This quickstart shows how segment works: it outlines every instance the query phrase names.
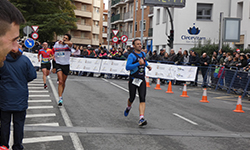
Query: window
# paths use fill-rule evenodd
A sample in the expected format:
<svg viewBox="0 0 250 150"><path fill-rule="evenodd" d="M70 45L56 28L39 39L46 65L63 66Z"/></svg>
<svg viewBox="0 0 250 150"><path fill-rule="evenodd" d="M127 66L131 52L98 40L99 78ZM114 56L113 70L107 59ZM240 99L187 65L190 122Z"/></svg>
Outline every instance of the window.
<svg viewBox="0 0 250 150"><path fill-rule="evenodd" d="M211 20L212 11L212 7L213 5L211 4L197 3L197 20Z"/></svg>
<svg viewBox="0 0 250 150"><path fill-rule="evenodd" d="M137 22L135 22L135 32L137 32Z"/></svg>
<svg viewBox="0 0 250 150"><path fill-rule="evenodd" d="M105 21L105 16L103 16L103 21Z"/></svg>
<svg viewBox="0 0 250 150"><path fill-rule="evenodd" d="M132 33L132 30L133 26L134 25L130 24L130 33Z"/></svg>
<svg viewBox="0 0 250 150"><path fill-rule="evenodd" d="M157 9L157 14L156 18L157 16L156 20L156 24L157 26L160 22L160 9Z"/></svg>
<svg viewBox="0 0 250 150"><path fill-rule="evenodd" d="M163 16L162 21L163 19L162 23L166 23L167 21L167 16L168 16L166 8L163 8L163 14L162 18Z"/></svg>
<svg viewBox="0 0 250 150"><path fill-rule="evenodd" d="M83 32L81 32L81 38L85 38L85 33Z"/></svg>
<svg viewBox="0 0 250 150"><path fill-rule="evenodd" d="M143 20L143 23L142 25L140 20L140 32L142 27L144 32L146 29L146 20ZM142 26L143 25L143 28Z"/></svg>
<svg viewBox="0 0 250 150"><path fill-rule="evenodd" d="M237 17L242 19L243 13L243 2L238 2L237 7Z"/></svg>
<svg viewBox="0 0 250 150"><path fill-rule="evenodd" d="M99 12L99 8L95 7L94 8L94 12L100 13Z"/></svg>
<svg viewBox="0 0 250 150"><path fill-rule="evenodd" d="M99 26L99 22L97 21L93 21L93 23L95 26Z"/></svg>
<svg viewBox="0 0 250 150"><path fill-rule="evenodd" d="M104 26L102 32L105 32L105 28Z"/></svg>
<svg viewBox="0 0 250 150"><path fill-rule="evenodd" d="M86 11L87 7L86 5L82 5L81 10Z"/></svg>
<svg viewBox="0 0 250 150"><path fill-rule="evenodd" d="M136 0L136 10L138 10L138 0Z"/></svg>
<svg viewBox="0 0 250 150"><path fill-rule="evenodd" d="M86 20L85 19L81 19L81 24L84 25L86 24Z"/></svg>

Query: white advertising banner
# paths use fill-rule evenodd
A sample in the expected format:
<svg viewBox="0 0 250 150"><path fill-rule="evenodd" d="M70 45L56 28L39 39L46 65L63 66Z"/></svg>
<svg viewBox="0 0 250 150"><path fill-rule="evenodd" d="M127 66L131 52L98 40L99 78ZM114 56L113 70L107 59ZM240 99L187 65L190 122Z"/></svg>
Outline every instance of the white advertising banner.
<svg viewBox="0 0 250 150"><path fill-rule="evenodd" d="M175 78L175 65L162 64L158 63L149 63L149 64L152 68L152 69L150 72L147 68L146 72L146 76L153 78L157 78L166 79L174 80Z"/></svg>
<svg viewBox="0 0 250 150"><path fill-rule="evenodd" d="M100 73L109 73L114 74L125 75L129 75L129 71L128 71L125 69L126 65L126 61L116 60L111 60L103 59L102 61L101 70L100 68Z"/></svg>
<svg viewBox="0 0 250 150"><path fill-rule="evenodd" d="M32 63L34 67L40 67L41 65L40 61L39 63L37 57L38 54L34 53L23 52L23 55L27 56L30 60Z"/></svg>
<svg viewBox="0 0 250 150"><path fill-rule="evenodd" d="M102 61L101 59L84 58L80 58L72 57L70 59L70 70L79 71L83 71L90 72L99 73L100 68Z"/></svg>
<svg viewBox="0 0 250 150"><path fill-rule="evenodd" d="M181 66L177 65L176 68L175 78L176 80L185 81L195 81L196 74L197 70L197 67L193 66Z"/></svg>

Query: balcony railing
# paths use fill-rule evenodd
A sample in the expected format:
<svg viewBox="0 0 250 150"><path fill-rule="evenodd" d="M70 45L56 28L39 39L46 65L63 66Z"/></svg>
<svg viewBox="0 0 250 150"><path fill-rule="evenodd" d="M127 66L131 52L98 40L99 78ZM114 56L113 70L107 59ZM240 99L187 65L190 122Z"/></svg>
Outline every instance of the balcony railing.
<svg viewBox="0 0 250 150"><path fill-rule="evenodd" d="M119 20L123 20L123 19L122 15L118 14L111 17L111 23Z"/></svg>
<svg viewBox="0 0 250 150"><path fill-rule="evenodd" d="M112 6L120 2L124 2L126 0L112 0L111 6L112 4Z"/></svg>
<svg viewBox="0 0 250 150"><path fill-rule="evenodd" d="M124 14L124 20L131 19L133 19L133 15L132 17L133 14L129 12L128 12Z"/></svg>
<svg viewBox="0 0 250 150"><path fill-rule="evenodd" d="M152 37L153 35L153 28L149 28L148 33L148 37Z"/></svg>

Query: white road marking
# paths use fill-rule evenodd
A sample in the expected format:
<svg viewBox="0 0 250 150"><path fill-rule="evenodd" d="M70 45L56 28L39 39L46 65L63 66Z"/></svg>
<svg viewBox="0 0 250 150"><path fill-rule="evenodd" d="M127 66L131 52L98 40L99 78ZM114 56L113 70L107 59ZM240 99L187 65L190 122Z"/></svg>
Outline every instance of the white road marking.
<svg viewBox="0 0 250 150"><path fill-rule="evenodd" d="M108 80L103 78L101 79L105 81L108 82Z"/></svg>
<svg viewBox="0 0 250 150"><path fill-rule="evenodd" d="M32 103L42 103L45 102L43 103L48 102L52 102L52 100L30 100L27 102Z"/></svg>
<svg viewBox="0 0 250 150"><path fill-rule="evenodd" d="M25 124L25 126L59 126L59 123L38 123L36 124Z"/></svg>
<svg viewBox="0 0 250 150"><path fill-rule="evenodd" d="M33 98L36 97L50 97L50 95L30 95L28 96Z"/></svg>
<svg viewBox="0 0 250 150"><path fill-rule="evenodd" d="M28 86L42 86L43 87L45 85L41 84L33 84L29 83Z"/></svg>
<svg viewBox="0 0 250 150"><path fill-rule="evenodd" d="M29 90L29 93L48 93L48 91L46 90Z"/></svg>
<svg viewBox="0 0 250 150"><path fill-rule="evenodd" d="M84 150L83 146L77 134L78 133L69 133L70 136L72 140L75 150ZM73 127L73 125L67 112L64 106L60 106L62 107L59 109L61 113L65 123L67 127ZM50 76L48 76L48 80L50 84L50 86L54 95L55 99L58 100L59 98L59 96L55 87L50 78Z"/></svg>
<svg viewBox="0 0 250 150"><path fill-rule="evenodd" d="M127 92L128 92L130 91L112 82L109 83ZM137 97L140 97L138 96L140 95L136 94Z"/></svg>
<svg viewBox="0 0 250 150"><path fill-rule="evenodd" d="M175 113L172 114L190 123L194 125L198 125L198 124L180 115Z"/></svg>
<svg viewBox="0 0 250 150"><path fill-rule="evenodd" d="M49 109L53 108L53 106L29 106L28 109Z"/></svg>
<svg viewBox="0 0 250 150"><path fill-rule="evenodd" d="M61 136L50 136L42 137L28 138L24 138L23 141L24 144L35 143L44 142L59 141L63 140L63 136L59 135Z"/></svg>
<svg viewBox="0 0 250 150"><path fill-rule="evenodd" d="M29 91L30 90L34 89L32 90L36 89L35 90L41 89L44 90L44 87L28 87Z"/></svg>
<svg viewBox="0 0 250 150"><path fill-rule="evenodd" d="M56 116L56 114L54 113L49 113L45 114L28 114L27 113L26 118L30 118L43 117L49 117Z"/></svg>

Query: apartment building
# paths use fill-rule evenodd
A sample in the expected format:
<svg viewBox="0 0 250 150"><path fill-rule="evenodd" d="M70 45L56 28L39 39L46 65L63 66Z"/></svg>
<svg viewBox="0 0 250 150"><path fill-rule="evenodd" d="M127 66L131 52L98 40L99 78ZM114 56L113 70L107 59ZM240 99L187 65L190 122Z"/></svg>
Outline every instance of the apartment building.
<svg viewBox="0 0 250 150"><path fill-rule="evenodd" d="M153 13L152 8L146 6L142 7L141 6L141 0L112 0L111 3L111 33L112 33L110 38L111 38L115 35L113 35L112 30L119 30L118 35L116 36L121 37L122 35L126 35L128 36L128 40L126 44L122 44L120 40L118 44L125 47L127 45L132 45L132 42L134 38L140 38L141 36L141 29L143 32L143 44L144 46L148 46L150 49L152 46L151 42L152 40L152 21ZM142 14L142 9L144 9L144 13L143 22L141 22Z"/></svg>
<svg viewBox="0 0 250 150"><path fill-rule="evenodd" d="M74 11L77 19L77 29L70 32L72 36L72 40L71 41L75 44L86 46L88 45L92 45L93 47L97 47L101 43L102 43L103 20L103 0L73 0L73 4L77 7Z"/></svg>
<svg viewBox="0 0 250 150"><path fill-rule="evenodd" d="M240 42L228 42L229 45L234 48L246 48L250 47L250 31L249 27L250 23L250 13L249 8L250 4L249 0L219 0L210 0L209 2L206 0L186 0L186 6L183 8L169 8L173 18L174 28L174 40L173 49L177 52L181 48L183 50L192 48L200 42L204 45L208 40L217 44L219 43L220 27L220 13L223 12L224 17L234 17L241 18L241 31ZM154 7L153 28L154 28L153 33L153 49L158 51L162 48L170 49L167 44L168 35L171 29L170 20L166 8L160 7ZM193 29L197 31L194 32L189 32Z"/></svg>
<svg viewBox="0 0 250 150"><path fill-rule="evenodd" d="M103 21L102 36L102 44L101 42L102 46L106 46L107 48L108 44L108 11L109 10L105 9L105 2L103 5Z"/></svg>

